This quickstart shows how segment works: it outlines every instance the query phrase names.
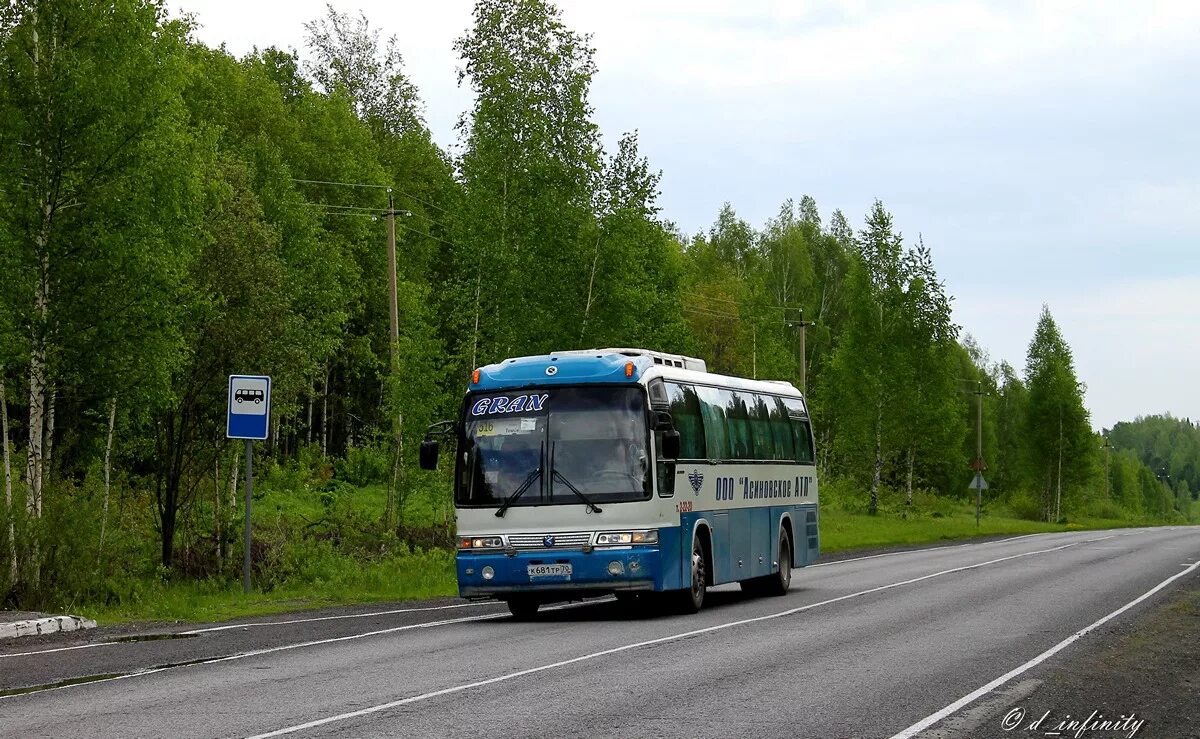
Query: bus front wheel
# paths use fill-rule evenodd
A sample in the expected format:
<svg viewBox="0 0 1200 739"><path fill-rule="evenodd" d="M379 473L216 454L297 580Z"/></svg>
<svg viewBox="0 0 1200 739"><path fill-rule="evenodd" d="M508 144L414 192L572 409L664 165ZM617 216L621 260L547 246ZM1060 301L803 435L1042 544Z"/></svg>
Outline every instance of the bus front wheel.
<svg viewBox="0 0 1200 739"><path fill-rule="evenodd" d="M705 599L707 583L707 565L702 544L698 536L694 539L691 557L691 580L689 588L677 592L675 599L676 610L685 614L694 614L700 610Z"/></svg>

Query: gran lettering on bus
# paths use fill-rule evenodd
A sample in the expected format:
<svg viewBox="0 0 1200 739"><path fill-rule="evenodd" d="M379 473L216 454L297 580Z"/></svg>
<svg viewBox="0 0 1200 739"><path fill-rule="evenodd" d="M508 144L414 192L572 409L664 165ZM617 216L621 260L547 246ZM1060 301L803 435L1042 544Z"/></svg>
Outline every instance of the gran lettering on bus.
<svg viewBox="0 0 1200 739"><path fill-rule="evenodd" d="M470 415L477 416L523 412L541 412L549 396L547 393L539 395L519 395L511 398L504 396L482 398L473 405Z"/></svg>

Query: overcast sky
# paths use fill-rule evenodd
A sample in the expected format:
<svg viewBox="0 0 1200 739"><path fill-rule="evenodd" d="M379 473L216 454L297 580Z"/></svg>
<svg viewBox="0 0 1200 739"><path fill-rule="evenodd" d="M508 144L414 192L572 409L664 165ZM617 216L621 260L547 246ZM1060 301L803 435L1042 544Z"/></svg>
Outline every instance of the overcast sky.
<svg viewBox="0 0 1200 739"><path fill-rule="evenodd" d="M1047 303L1071 346L1096 428L1153 412L1200 418L1200 94L1200 3L1143 1L757 2L562 0L564 20L575 31L592 34L599 69L590 98L609 149L623 131L639 129L642 152L661 170L664 214L688 234L708 229L724 201L758 228L788 199L812 194L825 216L840 207L857 227L874 198L881 199L908 240L922 235L954 300L955 319L991 353L1021 369L1042 303ZM457 143L453 125L472 100L458 85L452 42L470 26L470 1L333 0L339 12L362 12L386 35L396 35L436 140L447 148ZM324 13L321 0L171 0L171 8L195 14L199 40L241 55L257 45L304 49L304 22Z"/></svg>

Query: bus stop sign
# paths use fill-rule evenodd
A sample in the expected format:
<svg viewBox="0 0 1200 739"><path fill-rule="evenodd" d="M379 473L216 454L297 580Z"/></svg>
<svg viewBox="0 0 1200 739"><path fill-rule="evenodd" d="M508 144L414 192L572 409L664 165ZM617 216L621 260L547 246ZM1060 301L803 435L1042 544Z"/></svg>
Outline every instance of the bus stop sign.
<svg viewBox="0 0 1200 739"><path fill-rule="evenodd" d="M270 400L270 376L231 375L229 379L227 423L227 438L258 440L264 440L268 438Z"/></svg>

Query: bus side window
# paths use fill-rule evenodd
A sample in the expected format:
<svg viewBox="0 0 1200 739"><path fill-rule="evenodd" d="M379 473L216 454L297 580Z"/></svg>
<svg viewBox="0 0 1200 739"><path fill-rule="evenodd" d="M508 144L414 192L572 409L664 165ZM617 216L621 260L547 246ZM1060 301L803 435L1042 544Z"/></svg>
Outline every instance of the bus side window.
<svg viewBox="0 0 1200 739"><path fill-rule="evenodd" d="M795 461L804 464L813 464L814 458L811 430L806 408L799 399L788 398L783 400L789 412L790 423L792 427L795 446Z"/></svg>
<svg viewBox="0 0 1200 739"><path fill-rule="evenodd" d="M670 412L676 429L680 435L680 459L698 460L706 458L705 437L701 416L700 403L695 390L692 386L667 383L666 390L670 404Z"/></svg>
<svg viewBox="0 0 1200 739"><path fill-rule="evenodd" d="M720 391L714 388L703 386L697 386L696 391L700 401L701 413L706 444L706 455L709 460L727 460L732 458L729 442L724 403Z"/></svg>
<svg viewBox="0 0 1200 739"><path fill-rule="evenodd" d="M778 459L771 427L770 414L766 400L762 395L745 395L752 403L749 408L749 419L755 460L771 460Z"/></svg>
<svg viewBox="0 0 1200 739"><path fill-rule="evenodd" d="M720 393L724 399L732 454L734 459L749 460L755 458L750 429L746 395L723 390Z"/></svg>
<svg viewBox="0 0 1200 739"><path fill-rule="evenodd" d="M796 457L794 440L787 408L784 404L783 399L777 397L772 399L773 403L770 408L770 421L776 454L775 459L780 460L794 461Z"/></svg>
<svg viewBox="0 0 1200 739"><path fill-rule="evenodd" d="M806 464L814 464L814 452L812 440L811 426L808 420L798 421L796 426L797 444L797 461Z"/></svg>

